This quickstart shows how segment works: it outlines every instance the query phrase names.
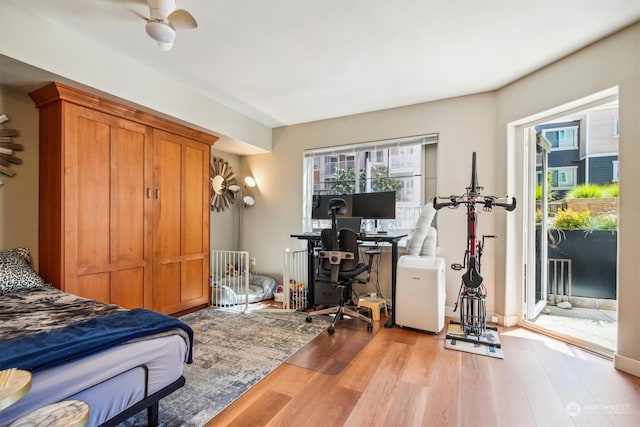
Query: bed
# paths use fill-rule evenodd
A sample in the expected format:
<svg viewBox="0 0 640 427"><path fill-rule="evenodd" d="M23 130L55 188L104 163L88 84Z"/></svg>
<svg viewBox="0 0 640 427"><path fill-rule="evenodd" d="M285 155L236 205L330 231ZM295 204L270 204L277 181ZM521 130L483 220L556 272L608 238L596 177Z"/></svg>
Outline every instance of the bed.
<svg viewBox="0 0 640 427"><path fill-rule="evenodd" d="M185 363L191 363L193 336L191 328L179 319L143 309L126 310L118 306L106 304L65 293L45 283L31 268L31 258L26 247L0 251L0 369L17 368L30 371L32 375L31 389L23 398L0 412L0 426L9 425L15 420L43 406L60 401L77 399L86 401L90 407L89 426L114 426L140 411L147 410L148 425L158 425L158 401L184 385L183 368Z"/></svg>

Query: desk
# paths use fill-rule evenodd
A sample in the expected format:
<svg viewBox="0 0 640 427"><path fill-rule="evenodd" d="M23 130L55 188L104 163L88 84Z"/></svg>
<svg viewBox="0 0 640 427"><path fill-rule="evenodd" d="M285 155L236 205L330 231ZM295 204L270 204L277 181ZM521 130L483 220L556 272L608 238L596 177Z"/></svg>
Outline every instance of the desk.
<svg viewBox="0 0 640 427"><path fill-rule="evenodd" d="M358 242L369 242L390 244L392 249L391 254L391 303L392 307L391 314L384 326L388 328L395 326L395 310L396 288L396 276L398 253L398 242L403 238L407 236L406 234L370 234L366 235L358 235ZM294 234L290 236L307 242L308 270L309 296L309 300L312 304L315 300L314 295L314 249L318 246L320 239L320 233L305 233L301 234Z"/></svg>

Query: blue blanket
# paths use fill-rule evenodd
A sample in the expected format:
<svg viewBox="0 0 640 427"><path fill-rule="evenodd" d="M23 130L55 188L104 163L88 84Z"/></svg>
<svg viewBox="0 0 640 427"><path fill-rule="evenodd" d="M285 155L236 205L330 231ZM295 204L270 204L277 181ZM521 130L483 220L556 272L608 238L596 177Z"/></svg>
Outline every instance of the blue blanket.
<svg viewBox="0 0 640 427"><path fill-rule="evenodd" d="M190 341L187 362L192 364L193 331L187 324L178 319L152 311L140 308L95 318L64 327L9 340L0 343L0 370L11 368L17 368L34 372L65 363L109 348L116 345L122 344L130 340L178 328L184 330L188 335Z"/></svg>

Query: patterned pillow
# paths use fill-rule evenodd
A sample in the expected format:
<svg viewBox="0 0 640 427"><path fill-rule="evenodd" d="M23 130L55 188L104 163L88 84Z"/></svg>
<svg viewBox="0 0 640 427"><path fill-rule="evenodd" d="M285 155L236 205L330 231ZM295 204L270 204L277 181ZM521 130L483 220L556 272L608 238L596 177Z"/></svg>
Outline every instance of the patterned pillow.
<svg viewBox="0 0 640 427"><path fill-rule="evenodd" d="M31 256L28 248L16 248L7 250L0 251L0 294L14 292L27 289L42 287L45 283L43 279L33 271L31 261Z"/></svg>

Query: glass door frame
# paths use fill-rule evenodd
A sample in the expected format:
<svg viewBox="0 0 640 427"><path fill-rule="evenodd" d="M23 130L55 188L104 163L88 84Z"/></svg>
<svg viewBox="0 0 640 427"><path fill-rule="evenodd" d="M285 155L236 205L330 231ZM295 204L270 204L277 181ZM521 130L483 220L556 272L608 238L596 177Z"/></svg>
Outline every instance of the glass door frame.
<svg viewBox="0 0 640 427"><path fill-rule="evenodd" d="M548 154L551 148L550 144L542 137L537 135L534 127L527 127L525 131L526 154L525 159L528 179L526 196L528 203L526 204L528 212L526 225L528 238L526 243L526 266L527 264L525 283L527 284L524 297L524 311L525 319L534 320L547 305L547 284L548 280L547 263L547 232L549 207L548 202ZM541 215L539 233L536 224L536 216L537 204L535 195L537 184L537 160L539 154L541 158L541 209ZM540 299L537 298L538 282L540 290ZM539 262L539 279L536 273Z"/></svg>

